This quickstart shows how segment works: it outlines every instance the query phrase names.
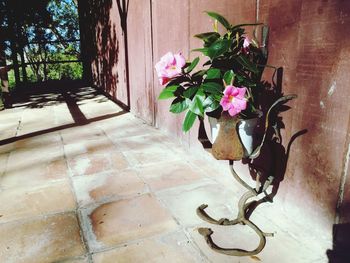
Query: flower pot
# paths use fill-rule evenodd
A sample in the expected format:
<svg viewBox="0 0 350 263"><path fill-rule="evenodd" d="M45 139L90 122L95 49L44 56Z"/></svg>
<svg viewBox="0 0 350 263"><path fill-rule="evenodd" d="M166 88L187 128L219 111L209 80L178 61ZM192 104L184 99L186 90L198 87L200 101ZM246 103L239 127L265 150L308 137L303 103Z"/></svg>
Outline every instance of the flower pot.
<svg viewBox="0 0 350 263"><path fill-rule="evenodd" d="M238 123L237 127L239 136L244 149L244 157L247 157L251 155L254 150L256 145L255 140L256 133L258 126L258 118L254 118L252 119L242 120Z"/></svg>
<svg viewBox="0 0 350 263"><path fill-rule="evenodd" d="M248 157L253 152L255 144L255 132L258 126L258 118L243 120L225 115L223 115L218 119L209 117L209 121L211 128L211 142L213 143L212 152L213 156L217 159L222 160L239 160L243 158Z"/></svg>
<svg viewBox="0 0 350 263"><path fill-rule="evenodd" d="M220 123L217 121L219 120L213 117L208 117L208 119L210 126L211 137L210 138L211 143L214 143L218 135L220 127Z"/></svg>

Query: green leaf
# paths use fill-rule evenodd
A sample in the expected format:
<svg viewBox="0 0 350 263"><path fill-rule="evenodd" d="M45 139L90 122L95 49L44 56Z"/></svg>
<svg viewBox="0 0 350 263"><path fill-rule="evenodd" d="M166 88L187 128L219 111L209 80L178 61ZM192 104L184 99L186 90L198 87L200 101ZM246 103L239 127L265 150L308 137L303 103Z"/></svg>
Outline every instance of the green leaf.
<svg viewBox="0 0 350 263"><path fill-rule="evenodd" d="M244 67L250 71L256 74L257 74L259 70L258 69L255 64L254 64L248 59L243 55L239 55L236 59L238 63L239 63Z"/></svg>
<svg viewBox="0 0 350 263"><path fill-rule="evenodd" d="M204 100L203 105L204 109L205 108L212 104L215 99L214 100L213 96L209 96Z"/></svg>
<svg viewBox="0 0 350 263"><path fill-rule="evenodd" d="M207 14L211 17L215 19L220 23L227 29L229 30L231 27L230 23L221 15L217 13L213 12L206 11Z"/></svg>
<svg viewBox="0 0 350 263"><path fill-rule="evenodd" d="M178 89L179 85L171 85L173 86L169 86L163 89L159 95L158 99L161 100L170 98L175 97L174 92Z"/></svg>
<svg viewBox="0 0 350 263"><path fill-rule="evenodd" d="M177 99L175 100L174 100L170 107L170 112L177 114L182 112L189 108L189 104L188 100L184 99L181 100Z"/></svg>
<svg viewBox="0 0 350 263"><path fill-rule="evenodd" d="M184 91L183 96L187 98L191 99L194 94L198 91L199 87L197 86L194 86L190 87Z"/></svg>
<svg viewBox="0 0 350 263"><path fill-rule="evenodd" d="M231 44L231 41L227 39L219 39L216 41L208 48L207 55L208 56L212 59L213 59L223 54L228 51Z"/></svg>
<svg viewBox="0 0 350 263"><path fill-rule="evenodd" d="M223 77L223 79L226 85L232 85L234 80L235 75L233 71L234 70L230 70L226 72L225 73Z"/></svg>
<svg viewBox="0 0 350 263"><path fill-rule="evenodd" d="M199 90L192 100L191 104L189 106L189 110L196 114L197 115L203 116L204 114L204 110L203 103L205 99L205 94L202 92L204 91Z"/></svg>
<svg viewBox="0 0 350 263"><path fill-rule="evenodd" d="M200 77L204 75L205 73L206 75L207 70L201 70L197 72L192 75L192 77Z"/></svg>
<svg viewBox="0 0 350 263"><path fill-rule="evenodd" d="M184 132L187 132L193 125L196 119L196 117L197 115L191 111L188 111L185 117L182 128Z"/></svg>
<svg viewBox="0 0 350 263"><path fill-rule="evenodd" d="M240 24L232 26L231 30L235 30L235 29L246 26L253 26L262 25L262 23L248 23L244 24Z"/></svg>
<svg viewBox="0 0 350 263"><path fill-rule="evenodd" d="M189 73L196 67L199 61L199 57L196 57L192 62L187 69L187 71L185 72Z"/></svg>
<svg viewBox="0 0 350 263"><path fill-rule="evenodd" d="M203 55L208 56L208 48L198 48L196 49L190 50L193 51L201 52Z"/></svg>
<svg viewBox="0 0 350 263"><path fill-rule="evenodd" d="M247 87L255 87L256 85L256 83L249 80L251 79L247 78L246 78L238 74L236 76L235 74L235 79L237 79L237 83L240 85Z"/></svg>
<svg viewBox="0 0 350 263"><path fill-rule="evenodd" d="M213 96L208 96L203 103L203 106L205 110L205 112L210 112L216 110L220 105L218 101L217 102Z"/></svg>
<svg viewBox="0 0 350 263"><path fill-rule="evenodd" d="M213 94L221 94L223 90L223 86L217 83L213 82L206 82L201 85L205 92L207 92Z"/></svg>
<svg viewBox="0 0 350 263"><path fill-rule="evenodd" d="M207 76L206 78L207 80L212 79L217 79L221 77L221 73L219 69L213 68L209 69L207 72Z"/></svg>
<svg viewBox="0 0 350 263"><path fill-rule="evenodd" d="M198 34L193 37L195 37L200 39L203 40L206 45L210 45L219 38L220 38L220 34L216 32L208 32L206 33Z"/></svg>

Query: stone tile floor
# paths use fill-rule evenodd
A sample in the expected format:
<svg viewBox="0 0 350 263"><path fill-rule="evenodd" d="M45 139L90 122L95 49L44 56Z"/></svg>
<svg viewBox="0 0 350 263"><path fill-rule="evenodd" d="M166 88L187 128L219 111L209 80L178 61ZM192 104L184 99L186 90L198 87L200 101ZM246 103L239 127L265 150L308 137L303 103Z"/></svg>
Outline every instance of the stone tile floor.
<svg viewBox="0 0 350 263"><path fill-rule="evenodd" d="M255 257L229 257L212 252L197 232L197 228L208 225L197 217L194 209L203 203L209 204L209 212L218 218L236 214L235 203L243 190L236 187L224 165L203 154L194 155L158 130L147 125L142 121L123 111L118 106L89 87L75 93L66 92L63 97L69 100L58 100L59 94L34 95L28 103L16 104L14 108L0 112L0 263L81 262L265 262L309 262L325 262L325 253L307 237L301 239L285 230L283 223L274 223L264 216L264 209L255 212L253 219L264 226L265 232L276 232L276 237L268 238L265 250ZM242 226L224 227L215 227L214 239L221 240L222 245L253 249L258 241L252 232Z"/></svg>

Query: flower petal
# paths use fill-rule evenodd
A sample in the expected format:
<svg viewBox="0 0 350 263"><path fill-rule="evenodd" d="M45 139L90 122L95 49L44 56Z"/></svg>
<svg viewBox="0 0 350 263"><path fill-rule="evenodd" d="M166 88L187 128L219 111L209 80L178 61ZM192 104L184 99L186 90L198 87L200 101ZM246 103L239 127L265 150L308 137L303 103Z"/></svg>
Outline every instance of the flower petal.
<svg viewBox="0 0 350 263"><path fill-rule="evenodd" d="M155 68L158 76L159 78L162 74L163 69L164 67L164 63L161 61L160 61L156 63Z"/></svg>
<svg viewBox="0 0 350 263"><path fill-rule="evenodd" d="M244 98L246 91L246 87L240 87L242 88L237 88L238 94L235 96L241 99Z"/></svg>
<svg viewBox="0 0 350 263"><path fill-rule="evenodd" d="M228 98L227 97L223 97L220 102L220 104L223 108L224 111L230 110L229 109L231 106L231 104Z"/></svg>
<svg viewBox="0 0 350 263"><path fill-rule="evenodd" d="M180 53L174 55L176 62L176 66L181 69L186 63L184 56Z"/></svg>
<svg viewBox="0 0 350 263"><path fill-rule="evenodd" d="M236 108L232 107L231 107L228 112L229 112L229 115L233 117L237 115L239 113Z"/></svg>
<svg viewBox="0 0 350 263"><path fill-rule="evenodd" d="M224 91L224 95L228 96L232 95L235 88L234 86L230 85L226 86L226 87Z"/></svg>
<svg viewBox="0 0 350 263"><path fill-rule="evenodd" d="M251 42L248 36L245 36L243 44L243 48L248 48Z"/></svg>
<svg viewBox="0 0 350 263"><path fill-rule="evenodd" d="M165 63L166 64L171 64L173 63L175 58L174 57L173 53L171 52L166 53L164 56L161 57L161 61Z"/></svg>
<svg viewBox="0 0 350 263"><path fill-rule="evenodd" d="M239 112L246 109L247 105L247 101L245 99L241 99L243 100L237 98L233 101L232 105L233 103L233 105Z"/></svg>
<svg viewBox="0 0 350 263"><path fill-rule="evenodd" d="M170 80L170 79L166 77L163 77L159 79L161 85L163 85L167 84Z"/></svg>

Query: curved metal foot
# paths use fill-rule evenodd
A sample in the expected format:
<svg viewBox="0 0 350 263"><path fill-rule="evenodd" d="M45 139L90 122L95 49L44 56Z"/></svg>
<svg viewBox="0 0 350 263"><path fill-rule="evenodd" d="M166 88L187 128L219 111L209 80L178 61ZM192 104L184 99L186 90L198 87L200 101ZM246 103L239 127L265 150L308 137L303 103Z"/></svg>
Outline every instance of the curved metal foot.
<svg viewBox="0 0 350 263"><path fill-rule="evenodd" d="M199 217L203 220L209 223L213 224L222 225L226 225L230 222L231 222L230 220L226 218L222 218L218 220L215 219L208 215L205 210L208 206L207 204L203 204L197 208L196 212Z"/></svg>
<svg viewBox="0 0 350 263"><path fill-rule="evenodd" d="M262 251L265 246L266 242L266 236L270 236L274 234L266 233L262 232L257 226L250 221L248 220L244 220L246 225L250 226L258 235L260 239L259 246L255 249L250 251L242 249L236 248L223 248L217 245L213 240L211 236L214 232L209 228L199 228L198 231L205 238L206 242L212 250L213 250L219 253L231 256L250 256L255 255Z"/></svg>
<svg viewBox="0 0 350 263"><path fill-rule="evenodd" d="M238 205L238 214L236 219L230 220L226 218L222 218L217 220L207 214L205 210L208 206L207 204L203 204L197 208L196 212L199 217L205 221L212 224L227 226L239 224L246 225L253 229L255 233L259 236L260 241L256 249L250 251L242 249L236 248L223 248L217 245L213 240L211 236L214 232L209 228L199 228L198 231L205 239L210 248L219 253L232 256L250 256L255 255L262 251L265 246L267 236L273 236L273 233L265 233L260 229L252 222L248 219L253 210L254 212L254 204L259 201L255 201L247 202L251 198L257 196L261 193L265 193L266 195L266 190L273 180L273 177L269 177L266 183L261 187L259 182L257 183L256 188L252 188L241 179L238 175L233 168L233 164L231 161L230 164L231 172L236 180L243 186L249 190L243 194L239 200ZM259 181L259 177L257 180Z"/></svg>

